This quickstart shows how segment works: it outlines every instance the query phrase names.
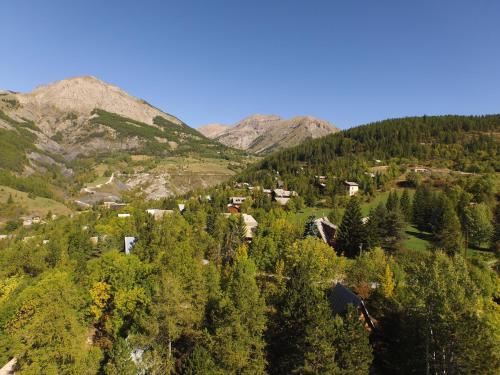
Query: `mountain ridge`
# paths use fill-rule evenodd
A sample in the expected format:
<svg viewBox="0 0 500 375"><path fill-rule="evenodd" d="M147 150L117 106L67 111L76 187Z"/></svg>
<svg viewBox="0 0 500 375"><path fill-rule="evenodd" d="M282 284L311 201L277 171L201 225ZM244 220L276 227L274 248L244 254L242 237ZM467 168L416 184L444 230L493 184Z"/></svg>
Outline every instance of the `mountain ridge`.
<svg viewBox="0 0 500 375"><path fill-rule="evenodd" d="M211 124L199 127L198 131L208 137L214 139L227 146L244 150L257 154L266 154L279 149L296 146L307 139L316 139L338 131L340 130L327 121L310 116L304 115L286 119L276 115L270 115L256 114L244 118L235 124L230 126L221 124Z"/></svg>

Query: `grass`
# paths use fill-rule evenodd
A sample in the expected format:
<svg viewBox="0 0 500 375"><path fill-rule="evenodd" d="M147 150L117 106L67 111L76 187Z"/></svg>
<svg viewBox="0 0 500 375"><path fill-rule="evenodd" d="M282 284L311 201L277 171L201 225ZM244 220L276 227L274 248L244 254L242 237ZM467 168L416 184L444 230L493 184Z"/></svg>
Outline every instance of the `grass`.
<svg viewBox="0 0 500 375"><path fill-rule="evenodd" d="M47 213L51 212L58 215L69 215L72 211L63 204L52 199L41 197L30 197L28 193L19 191L6 186L0 186L0 204L5 205L4 207L8 208L6 204L11 195L13 200L13 205L21 210L25 213L31 215L35 215L43 217L47 215ZM10 219L13 217L5 217L9 214L4 209L0 213L3 219Z"/></svg>
<svg viewBox="0 0 500 375"><path fill-rule="evenodd" d="M331 212L330 208L308 207L307 207L303 209L298 211L297 212L295 216L294 214L293 220L295 224L301 226L305 225L306 222L308 217L312 215L316 217L317 218L327 216Z"/></svg>

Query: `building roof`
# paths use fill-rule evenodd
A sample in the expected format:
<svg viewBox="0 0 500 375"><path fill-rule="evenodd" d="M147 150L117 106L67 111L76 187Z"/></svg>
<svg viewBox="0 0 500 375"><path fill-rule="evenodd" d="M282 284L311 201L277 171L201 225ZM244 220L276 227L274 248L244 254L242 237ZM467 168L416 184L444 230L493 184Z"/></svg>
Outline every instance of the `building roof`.
<svg viewBox="0 0 500 375"><path fill-rule="evenodd" d="M363 300L349 289L343 285L338 282L333 289L329 296L333 311L337 314L342 315L346 313L348 308L348 305L351 304L355 307L361 310L366 320L366 323L372 328L374 327L373 322L367 310Z"/></svg>
<svg viewBox="0 0 500 375"><path fill-rule="evenodd" d="M330 222L328 218L327 217L323 217L315 220L315 224L321 237L321 238L325 243L330 244L333 242L333 238L329 238L331 237L328 231L325 231L325 226L331 228L335 234L337 230L338 229L336 225Z"/></svg>
<svg viewBox="0 0 500 375"><path fill-rule="evenodd" d="M136 239L135 237L126 237L124 238L125 252L127 255L130 254L133 247L135 243Z"/></svg>
<svg viewBox="0 0 500 375"><path fill-rule="evenodd" d="M344 184L348 186L359 186L359 184L355 182L349 181L344 181Z"/></svg>

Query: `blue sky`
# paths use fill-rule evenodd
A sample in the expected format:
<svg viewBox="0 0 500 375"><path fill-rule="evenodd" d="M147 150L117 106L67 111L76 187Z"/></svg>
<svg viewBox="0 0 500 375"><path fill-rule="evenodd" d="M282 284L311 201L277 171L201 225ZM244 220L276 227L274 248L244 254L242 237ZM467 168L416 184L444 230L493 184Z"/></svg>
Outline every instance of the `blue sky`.
<svg viewBox="0 0 500 375"><path fill-rule="evenodd" d="M0 12L0 88L29 91L39 84L79 75L92 75L116 85L181 118L193 127L212 122L233 123L248 115L256 113L276 114L286 117L302 114L315 115L344 128L391 117L429 114L483 114L500 112L500 0L430 0L284 1L237 0L227 1L108 1L17 0L3 3Z"/></svg>

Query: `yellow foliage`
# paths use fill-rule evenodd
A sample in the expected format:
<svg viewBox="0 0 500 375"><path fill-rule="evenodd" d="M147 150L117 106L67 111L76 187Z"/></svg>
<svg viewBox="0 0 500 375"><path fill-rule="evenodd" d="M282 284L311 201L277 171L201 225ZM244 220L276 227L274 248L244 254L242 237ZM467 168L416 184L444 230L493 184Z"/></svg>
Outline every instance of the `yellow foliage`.
<svg viewBox="0 0 500 375"><path fill-rule="evenodd" d="M110 291L110 285L104 282L95 282L91 289L90 294L92 299L91 312L97 322L102 316L103 311L107 304L111 296Z"/></svg>

